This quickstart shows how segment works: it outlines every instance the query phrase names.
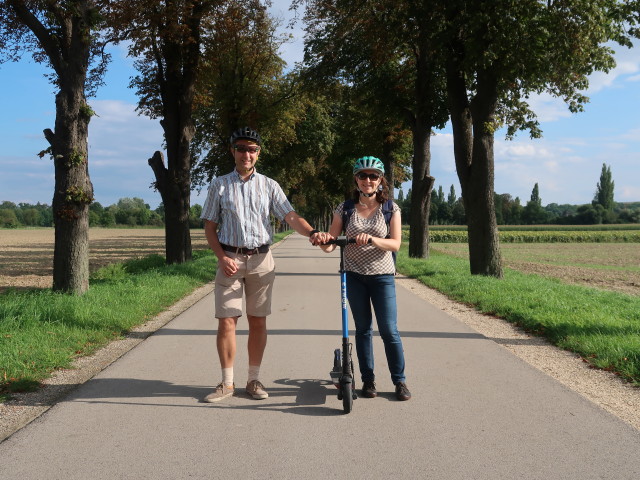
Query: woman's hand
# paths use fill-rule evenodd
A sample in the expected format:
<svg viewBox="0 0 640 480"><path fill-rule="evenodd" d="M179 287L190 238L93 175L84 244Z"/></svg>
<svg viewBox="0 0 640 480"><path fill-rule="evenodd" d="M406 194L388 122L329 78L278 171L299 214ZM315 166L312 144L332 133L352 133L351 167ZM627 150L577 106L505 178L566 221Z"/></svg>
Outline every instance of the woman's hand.
<svg viewBox="0 0 640 480"><path fill-rule="evenodd" d="M373 237L370 235L365 233L361 233L356 235L355 239L356 243L356 245L361 246L369 244L371 242L373 245Z"/></svg>

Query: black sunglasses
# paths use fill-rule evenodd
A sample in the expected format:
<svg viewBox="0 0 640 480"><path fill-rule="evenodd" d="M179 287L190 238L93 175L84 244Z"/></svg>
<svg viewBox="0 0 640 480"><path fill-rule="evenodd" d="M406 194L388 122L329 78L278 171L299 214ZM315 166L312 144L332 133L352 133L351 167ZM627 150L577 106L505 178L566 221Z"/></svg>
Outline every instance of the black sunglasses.
<svg viewBox="0 0 640 480"><path fill-rule="evenodd" d="M255 153L259 152L260 148L259 146L236 145L235 145L233 145L233 148L237 151L243 153L249 152L250 153Z"/></svg>
<svg viewBox="0 0 640 480"><path fill-rule="evenodd" d="M380 175L376 173L370 173L360 172L356 174L356 177L360 180L364 180L368 178L373 181L379 180L380 176Z"/></svg>

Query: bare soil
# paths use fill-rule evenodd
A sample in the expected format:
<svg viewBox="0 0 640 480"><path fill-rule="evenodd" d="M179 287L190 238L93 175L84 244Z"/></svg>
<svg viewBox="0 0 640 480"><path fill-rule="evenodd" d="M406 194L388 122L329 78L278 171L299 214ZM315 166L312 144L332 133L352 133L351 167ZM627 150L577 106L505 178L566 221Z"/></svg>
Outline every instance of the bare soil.
<svg viewBox="0 0 640 480"><path fill-rule="evenodd" d="M640 297L640 245L636 243L576 243L564 244L560 243L548 244L501 244L504 265L515 270L559 279L566 283L582 285L607 290L615 291ZM468 258L468 248L466 244L434 244L431 249L464 258Z"/></svg>
<svg viewBox="0 0 640 480"><path fill-rule="evenodd" d="M52 288L54 240L54 229L20 229L14 230L0 229L0 292L12 287L20 289L35 288ZM165 229L119 229L93 228L89 230L90 253L90 271L92 272L105 265L130 259L143 257L153 254L165 255ZM192 245L194 249L207 249L207 243L202 228L191 231Z"/></svg>

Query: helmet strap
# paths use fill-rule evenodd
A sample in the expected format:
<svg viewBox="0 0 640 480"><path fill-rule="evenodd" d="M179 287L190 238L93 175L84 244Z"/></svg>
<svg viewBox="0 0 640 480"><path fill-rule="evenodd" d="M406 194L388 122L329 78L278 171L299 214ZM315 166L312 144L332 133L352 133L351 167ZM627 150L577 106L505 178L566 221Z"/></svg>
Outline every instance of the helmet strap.
<svg viewBox="0 0 640 480"><path fill-rule="evenodd" d="M359 191L360 195L368 198L373 196L376 195L376 192L370 193L365 193L360 190Z"/></svg>

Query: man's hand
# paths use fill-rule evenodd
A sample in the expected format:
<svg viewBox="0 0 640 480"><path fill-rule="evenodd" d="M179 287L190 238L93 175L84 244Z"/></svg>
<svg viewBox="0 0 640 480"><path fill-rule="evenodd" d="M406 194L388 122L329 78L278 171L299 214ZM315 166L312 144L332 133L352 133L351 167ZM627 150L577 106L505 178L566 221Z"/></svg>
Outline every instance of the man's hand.
<svg viewBox="0 0 640 480"><path fill-rule="evenodd" d="M236 261L232 257L224 256L219 262L219 267L227 277L231 277L238 271L238 267Z"/></svg>
<svg viewBox="0 0 640 480"><path fill-rule="evenodd" d="M315 246L321 245L334 238L327 232L315 232L309 239L310 243L311 243Z"/></svg>

